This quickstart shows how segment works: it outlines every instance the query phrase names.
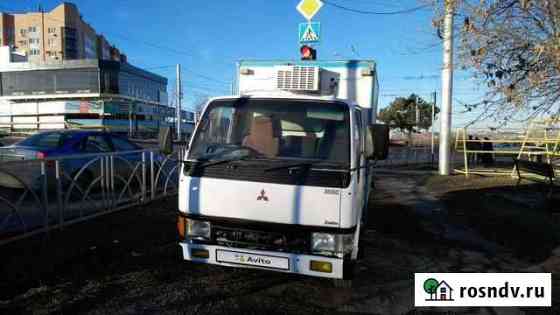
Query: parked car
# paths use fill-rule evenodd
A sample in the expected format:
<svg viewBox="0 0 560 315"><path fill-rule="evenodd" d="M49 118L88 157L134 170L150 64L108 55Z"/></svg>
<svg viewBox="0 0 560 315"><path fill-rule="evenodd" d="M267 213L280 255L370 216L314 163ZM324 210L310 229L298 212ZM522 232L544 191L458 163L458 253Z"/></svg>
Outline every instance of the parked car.
<svg viewBox="0 0 560 315"><path fill-rule="evenodd" d="M0 148L0 165L0 186L14 188L21 188L25 186L14 179L15 175L33 188L39 186L38 179L40 175L40 164L33 161L44 159L55 158L63 158L60 163L61 168L65 182L69 182L68 177L73 178L81 171L77 181L83 185L89 185L101 172L101 168L98 163L84 168L86 164L96 158L96 154L115 152L124 152L142 150L143 148L117 134L103 131L81 130L58 130L37 133L15 144ZM139 153L117 155L113 161L114 165L115 176L127 179L132 174L135 163L140 162L142 157ZM54 163L47 163L49 178L54 180ZM15 163L9 163L13 161L29 161L29 164ZM20 167L25 169L14 169L9 166ZM158 154L158 159L162 158Z"/></svg>

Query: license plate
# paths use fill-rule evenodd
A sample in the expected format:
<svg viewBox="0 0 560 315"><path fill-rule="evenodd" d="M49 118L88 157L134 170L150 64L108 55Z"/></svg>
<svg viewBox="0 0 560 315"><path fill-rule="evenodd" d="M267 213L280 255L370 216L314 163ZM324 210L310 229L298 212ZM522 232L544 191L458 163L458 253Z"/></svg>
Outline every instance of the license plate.
<svg viewBox="0 0 560 315"><path fill-rule="evenodd" d="M284 270L289 270L289 259L285 257L253 254L244 252L231 251L221 250L216 250L216 260L219 262L231 263L235 264L244 265L256 266L266 268Z"/></svg>

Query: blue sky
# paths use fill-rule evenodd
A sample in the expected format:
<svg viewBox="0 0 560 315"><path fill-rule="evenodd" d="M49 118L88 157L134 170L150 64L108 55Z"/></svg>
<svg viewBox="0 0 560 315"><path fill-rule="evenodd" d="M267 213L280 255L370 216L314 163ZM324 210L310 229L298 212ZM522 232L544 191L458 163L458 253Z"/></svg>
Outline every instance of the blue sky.
<svg viewBox="0 0 560 315"><path fill-rule="evenodd" d="M297 39L298 23L306 21L295 9L300 0L146 0L75 0L85 20L127 54L131 63L168 77L170 87L175 84L175 69L171 66L179 62L183 68L184 91L186 99L184 106L188 109L198 100L211 96L228 94L234 74L235 62L240 59L290 59L299 58L299 45ZM378 65L381 95L379 107L385 107L395 97L416 93L431 100L431 91L437 91L439 105L442 49L431 23L433 12L429 8L409 14L395 15L361 15L325 5L313 20L322 23L322 41L318 48L318 59L374 59ZM455 80L454 125L459 127L475 115L461 114L460 102L473 102L480 94L465 73L458 73ZM330 0L334 3L358 9L380 11L393 11L419 6L418 0ZM61 2L50 0L0 0L0 9L19 10L36 9L40 3L48 11Z"/></svg>

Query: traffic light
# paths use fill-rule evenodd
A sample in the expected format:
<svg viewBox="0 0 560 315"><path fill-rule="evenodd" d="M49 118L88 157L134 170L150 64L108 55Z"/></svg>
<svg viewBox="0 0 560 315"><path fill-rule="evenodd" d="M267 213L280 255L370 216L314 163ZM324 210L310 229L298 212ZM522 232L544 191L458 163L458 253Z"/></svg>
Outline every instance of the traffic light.
<svg viewBox="0 0 560 315"><path fill-rule="evenodd" d="M301 60L316 60L316 50L313 48L307 45L304 45L300 47Z"/></svg>

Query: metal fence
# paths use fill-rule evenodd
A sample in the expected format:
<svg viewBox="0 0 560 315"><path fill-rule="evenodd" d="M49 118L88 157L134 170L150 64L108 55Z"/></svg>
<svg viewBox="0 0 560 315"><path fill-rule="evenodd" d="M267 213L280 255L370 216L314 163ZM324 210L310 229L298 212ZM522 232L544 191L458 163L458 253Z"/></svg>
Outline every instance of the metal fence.
<svg viewBox="0 0 560 315"><path fill-rule="evenodd" d="M37 234L42 233L123 209L143 204L157 199L176 194L178 190L178 177L184 148L177 148L174 154L165 156L157 150L145 150L96 154L74 155L66 157L33 160L0 162L0 245Z"/></svg>

